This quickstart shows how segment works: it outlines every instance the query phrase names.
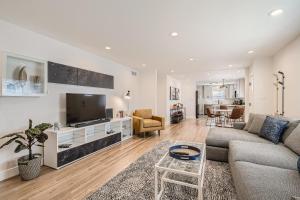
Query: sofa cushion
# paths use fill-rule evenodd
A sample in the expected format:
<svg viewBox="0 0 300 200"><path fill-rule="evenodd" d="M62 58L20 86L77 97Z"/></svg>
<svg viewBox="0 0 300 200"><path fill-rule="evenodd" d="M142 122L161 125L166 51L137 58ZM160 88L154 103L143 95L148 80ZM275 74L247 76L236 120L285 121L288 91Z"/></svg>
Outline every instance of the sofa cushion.
<svg viewBox="0 0 300 200"><path fill-rule="evenodd" d="M229 144L230 141L235 140L249 141L263 143L271 143L271 142L262 138L257 135L250 133L247 132L247 131L229 128L220 128L216 127L218 128L211 128L209 132L206 140L206 144L210 146L228 148Z"/></svg>
<svg viewBox="0 0 300 200"><path fill-rule="evenodd" d="M250 127L254 119L255 114L251 113L250 112L248 122L246 124L244 128L245 132L246 130L247 132Z"/></svg>
<svg viewBox="0 0 300 200"><path fill-rule="evenodd" d="M254 116L266 117L266 115L261 114L257 114L251 113L250 112L248 121L244 128L245 131L248 131L253 122L254 118L256 117Z"/></svg>
<svg viewBox="0 0 300 200"><path fill-rule="evenodd" d="M266 116L264 115L255 115L251 124L248 130L249 133L260 134L260 132L266 118Z"/></svg>
<svg viewBox="0 0 300 200"><path fill-rule="evenodd" d="M145 119L151 119L152 117L152 110L150 109L139 109L135 111L134 115Z"/></svg>
<svg viewBox="0 0 300 200"><path fill-rule="evenodd" d="M276 144L278 144L286 127L289 122L281 119L268 116L267 116L261 129L261 131L260 135L265 138L271 141Z"/></svg>
<svg viewBox="0 0 300 200"><path fill-rule="evenodd" d="M298 155L285 146L281 143L277 145L273 144L267 144L250 142L238 141L231 141L229 147L229 158L230 162L239 161L244 161L264 165L278 167L288 169L297 170L297 165Z"/></svg>
<svg viewBox="0 0 300 200"><path fill-rule="evenodd" d="M236 190L238 195L239 199L246 200L290 200L292 196L300 196L300 177L299 173L295 170L286 169L256 164L242 161L237 161L230 165Z"/></svg>
<svg viewBox="0 0 300 200"><path fill-rule="evenodd" d="M284 144L299 155L300 155L300 126L297 126L292 132L286 139L284 143Z"/></svg>
<svg viewBox="0 0 300 200"><path fill-rule="evenodd" d="M284 132L282 137L282 141L285 142L286 139L293 131L300 123L300 120L293 120L295 121L290 121L289 125L288 123L288 127Z"/></svg>
<svg viewBox="0 0 300 200"><path fill-rule="evenodd" d="M162 125L160 121L149 119L145 119L143 120L144 122L144 126L143 124L144 128L156 127L160 127Z"/></svg>

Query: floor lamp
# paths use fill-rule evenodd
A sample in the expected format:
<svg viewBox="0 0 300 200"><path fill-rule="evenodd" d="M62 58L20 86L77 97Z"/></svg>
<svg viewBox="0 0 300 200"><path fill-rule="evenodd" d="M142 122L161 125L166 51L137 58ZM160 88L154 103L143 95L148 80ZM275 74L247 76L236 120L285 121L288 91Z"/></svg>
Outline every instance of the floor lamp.
<svg viewBox="0 0 300 200"><path fill-rule="evenodd" d="M126 99L128 104L128 106L127 113L129 117L129 110L130 106L129 108L130 105L129 105L131 97L130 90L128 90L124 95L124 99Z"/></svg>

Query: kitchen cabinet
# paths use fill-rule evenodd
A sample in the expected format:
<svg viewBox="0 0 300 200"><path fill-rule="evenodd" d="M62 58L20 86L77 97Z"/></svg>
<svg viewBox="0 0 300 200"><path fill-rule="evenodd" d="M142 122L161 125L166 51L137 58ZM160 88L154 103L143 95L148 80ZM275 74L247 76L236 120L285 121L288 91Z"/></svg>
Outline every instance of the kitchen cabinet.
<svg viewBox="0 0 300 200"><path fill-rule="evenodd" d="M203 95L204 93L204 98L209 99L213 98L212 90L212 86L204 86L204 91Z"/></svg>

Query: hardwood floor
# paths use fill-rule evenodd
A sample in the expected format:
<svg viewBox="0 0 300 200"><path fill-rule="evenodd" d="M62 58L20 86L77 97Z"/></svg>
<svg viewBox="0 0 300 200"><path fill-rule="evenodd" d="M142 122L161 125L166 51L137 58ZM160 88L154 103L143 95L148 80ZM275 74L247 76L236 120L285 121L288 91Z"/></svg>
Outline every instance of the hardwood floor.
<svg viewBox="0 0 300 200"><path fill-rule="evenodd" d="M205 126L205 121L202 119L194 120L190 119L176 125L171 125L161 132L161 136L155 135L145 138L135 137L131 139L106 150L97 153L59 170L55 170L47 167L43 167L41 175L36 179L29 181L21 181L18 176L7 180L0 183L0 200L23 200L27 199L34 200L44 200L51 199L60 200L83 199L120 172L142 155L153 148L157 144L165 140L169 140L173 141L178 140L204 142L209 128Z"/></svg>

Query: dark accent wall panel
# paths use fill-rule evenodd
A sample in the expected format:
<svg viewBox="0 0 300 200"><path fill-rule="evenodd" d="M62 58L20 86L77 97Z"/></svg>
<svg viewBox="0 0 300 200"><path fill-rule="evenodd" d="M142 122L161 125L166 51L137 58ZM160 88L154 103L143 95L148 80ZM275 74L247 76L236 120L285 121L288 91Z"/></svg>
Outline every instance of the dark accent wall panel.
<svg viewBox="0 0 300 200"><path fill-rule="evenodd" d="M78 85L85 86L95 87L113 89L114 87L114 77L109 75L104 74L90 71L82 69L78 69Z"/></svg>
<svg viewBox="0 0 300 200"><path fill-rule="evenodd" d="M111 135L101 139L88 143L84 144L80 146L63 151L58 153L57 158L57 166L59 167L69 163L85 156L99 150L104 148L121 141L121 133L116 133L118 134Z"/></svg>
<svg viewBox="0 0 300 200"><path fill-rule="evenodd" d="M100 73L73 67L60 64L51 62L48 62L48 82L55 83L67 84L83 86L96 87L101 88L114 89L114 78L113 76Z"/></svg>
<svg viewBox="0 0 300 200"><path fill-rule="evenodd" d="M48 62L48 82L54 83L67 84L73 85L77 85L78 81L77 79L78 77L77 72L78 74L78 72L77 68L60 64L51 62Z"/></svg>

